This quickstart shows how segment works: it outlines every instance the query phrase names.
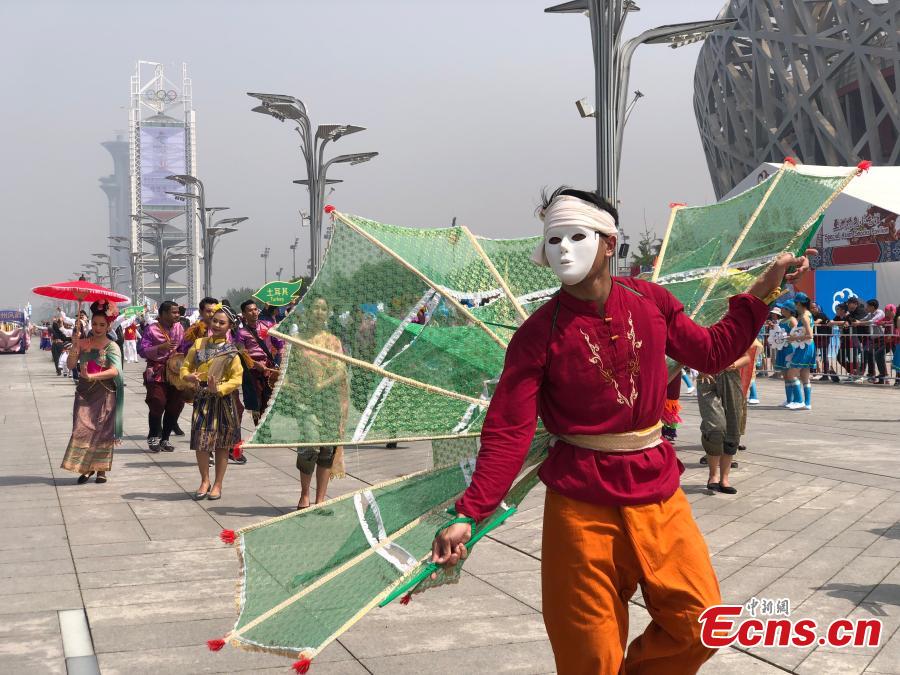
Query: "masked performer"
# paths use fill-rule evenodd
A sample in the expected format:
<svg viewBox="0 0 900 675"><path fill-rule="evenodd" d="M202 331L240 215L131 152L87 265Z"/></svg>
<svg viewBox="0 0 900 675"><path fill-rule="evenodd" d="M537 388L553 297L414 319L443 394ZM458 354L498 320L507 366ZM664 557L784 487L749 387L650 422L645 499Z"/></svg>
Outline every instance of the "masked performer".
<svg viewBox="0 0 900 675"><path fill-rule="evenodd" d="M738 359L749 347L768 314L767 300L775 298L788 266L809 264L783 253L746 293L731 298L725 318L709 328L699 327L684 312L681 302L660 286L639 279L611 277L608 264L617 244L617 213L609 203L591 193L560 188L543 204L544 240L535 252L536 263L550 266L562 282L562 290L522 324L509 343L504 368L483 426L480 451L472 482L455 506L462 519L440 531L433 544L433 561L450 567L465 555L472 522L482 521L498 507L521 467L540 416L547 430L558 438L539 472L547 490L543 524L542 587L544 617L559 673L694 673L715 651L701 645L699 617L705 608L720 602L720 591L706 546L678 480L683 468L671 444L660 437L667 382L666 355L701 372L718 372ZM624 654L628 628L628 601L639 584L653 621Z"/></svg>
<svg viewBox="0 0 900 675"><path fill-rule="evenodd" d="M243 369L238 349L228 339L228 333L236 320L235 314L227 307L218 304L208 321L210 335L196 340L187 353L181 367L181 376L184 380L197 386L192 414L190 447L196 451L197 462L201 477L201 484L195 495L196 500L207 498L214 500L220 499L229 451L240 439L240 420L238 410L238 390L242 383ZM215 483L210 487L209 472L209 456L215 453Z"/></svg>

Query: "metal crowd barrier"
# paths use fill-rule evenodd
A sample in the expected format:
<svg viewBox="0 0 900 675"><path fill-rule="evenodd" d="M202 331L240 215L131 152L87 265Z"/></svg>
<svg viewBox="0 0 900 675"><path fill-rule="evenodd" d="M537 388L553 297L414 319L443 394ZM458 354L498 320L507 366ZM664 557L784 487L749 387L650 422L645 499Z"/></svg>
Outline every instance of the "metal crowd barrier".
<svg viewBox="0 0 900 675"><path fill-rule="evenodd" d="M839 327L815 326L814 337L816 348L816 367L813 371L814 380L841 383L852 382L856 383L893 384L900 386L900 379L894 369L895 350L899 355L900 351L895 349L895 344L900 341L900 337L859 331L853 329L845 330ZM757 360L757 375L777 376L774 366L777 350L768 341L769 326L765 326L759 337L763 344L763 349Z"/></svg>

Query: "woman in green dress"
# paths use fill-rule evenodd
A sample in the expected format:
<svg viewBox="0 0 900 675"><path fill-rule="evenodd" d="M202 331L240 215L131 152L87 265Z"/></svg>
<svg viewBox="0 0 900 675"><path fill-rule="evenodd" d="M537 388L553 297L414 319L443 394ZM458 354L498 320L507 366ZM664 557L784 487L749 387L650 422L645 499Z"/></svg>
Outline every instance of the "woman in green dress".
<svg viewBox="0 0 900 675"><path fill-rule="evenodd" d="M114 446L122 436L123 391L122 359L118 344L107 336L111 318L109 304L102 302L92 304L91 332L85 337L74 333L67 366L71 369L80 364L80 376L76 388L73 415L73 430L61 467L79 474L77 483L83 484L96 472L96 483L107 483L106 473L111 469Z"/></svg>

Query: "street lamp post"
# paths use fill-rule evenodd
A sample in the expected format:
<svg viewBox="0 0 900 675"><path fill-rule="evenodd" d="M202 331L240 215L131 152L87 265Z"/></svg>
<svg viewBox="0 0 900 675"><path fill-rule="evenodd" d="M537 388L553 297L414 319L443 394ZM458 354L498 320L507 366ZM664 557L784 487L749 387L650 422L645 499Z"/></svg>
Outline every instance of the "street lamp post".
<svg viewBox="0 0 900 675"><path fill-rule="evenodd" d="M118 277L119 277L119 273L123 270L128 269L124 266L115 265L110 268L111 280L111 287L114 288Z"/></svg>
<svg viewBox="0 0 900 675"><path fill-rule="evenodd" d="M110 236L111 243L109 247L113 250L126 252L129 258L131 281L131 290L132 304L140 304L137 294L137 262L140 259L149 255L144 252L139 253L132 250L130 243L131 238L123 236Z"/></svg>
<svg viewBox="0 0 900 675"><path fill-rule="evenodd" d="M299 244L299 238L295 238L294 243L288 247L292 250L292 270L293 274L292 278L296 279L297 275L296 270L296 251Z"/></svg>
<svg viewBox="0 0 900 675"><path fill-rule="evenodd" d="M266 247L264 251L260 255L264 262L264 284L268 282L267 275L267 261L270 254L270 248Z"/></svg>
<svg viewBox="0 0 900 675"><path fill-rule="evenodd" d="M178 174L165 177L169 180L173 180L187 188L197 186L197 192L166 192L178 199L197 199L197 212L200 219L200 241L203 248L203 294L208 297L210 290L210 271L207 262L206 236L207 218L208 212L206 206L206 189L199 178L186 174ZM229 207L219 206L215 210L222 210Z"/></svg>
<svg viewBox="0 0 900 675"><path fill-rule="evenodd" d="M86 263L82 265L83 270L87 270L88 274L94 274L94 283L99 284L99 266L95 263Z"/></svg>
<svg viewBox="0 0 900 675"><path fill-rule="evenodd" d="M586 13L590 22L595 78L595 105L592 111L582 111L583 117L594 117L596 124L596 152L597 194L608 199L612 205L618 207L618 181L623 135L628 105L628 89L631 61L635 50L642 44L668 44L672 49L702 40L713 31L733 25L736 19L721 19L660 26L646 31L622 43L622 33L627 15L640 9L635 0L574 0L543 10L548 13ZM615 254L610 262L616 270L617 262Z"/></svg>
<svg viewBox="0 0 900 675"><path fill-rule="evenodd" d="M94 262L98 265L106 265L109 269L112 265L109 254L101 253L92 253L91 255L95 258Z"/></svg>
<svg viewBox="0 0 900 675"><path fill-rule="evenodd" d="M298 123L296 130L301 138L300 146L307 172L307 179L294 182L306 185L309 193L310 215L310 243L311 275L316 276L321 258L322 226L325 191L327 185L342 182L339 180L329 180L326 175L328 167L334 163L342 162L357 164L370 160L378 154L374 152L349 155L341 155L326 162L324 158L324 149L328 142L338 140L343 136L365 130L356 125L334 124L319 125L313 132L306 105L294 96L248 92L248 95L261 101L261 105L254 107L252 111L269 115L283 122L288 119Z"/></svg>
<svg viewBox="0 0 900 675"><path fill-rule="evenodd" d="M277 270L275 274L278 281L280 282L283 271L283 266Z"/></svg>
<svg viewBox="0 0 900 675"><path fill-rule="evenodd" d="M160 219L145 214L145 218L142 222L142 227L153 229L153 236L146 238L151 240L155 247L157 257L159 273L159 299L160 303L166 300L167 291L168 269L169 263L177 259L188 259L187 253L179 252L165 246L165 229L168 225ZM141 219L136 214L132 218Z"/></svg>
<svg viewBox="0 0 900 675"><path fill-rule="evenodd" d="M176 181L186 188L196 186L197 193L190 192L182 193L168 192L166 193L181 199L187 199L189 198L198 200L198 214L200 222L200 241L204 248L203 253L204 258L203 273L203 294L208 297L210 292L210 281L209 268L206 263L207 253L205 246L207 239L206 228L207 230L207 213L205 197L205 188L203 182L194 176L184 174L179 175L168 175L167 179ZM217 207L220 209L226 207Z"/></svg>
<svg viewBox="0 0 900 675"><path fill-rule="evenodd" d="M249 219L246 217L221 219L212 225L206 228L206 240L204 243L204 251L205 269L208 269L209 288L211 288L214 252L219 238L227 234L237 231L237 225Z"/></svg>

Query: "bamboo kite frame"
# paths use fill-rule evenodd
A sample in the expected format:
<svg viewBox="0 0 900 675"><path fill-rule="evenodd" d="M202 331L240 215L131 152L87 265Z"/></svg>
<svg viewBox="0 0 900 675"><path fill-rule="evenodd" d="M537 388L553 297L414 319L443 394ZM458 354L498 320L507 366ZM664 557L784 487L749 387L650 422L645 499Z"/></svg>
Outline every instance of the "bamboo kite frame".
<svg viewBox="0 0 900 675"><path fill-rule="evenodd" d="M680 204L672 207L666 230L664 235L653 271L651 277L651 282L657 282L661 268L668 246L672 229L674 224L675 219L679 210L685 207Z"/></svg>
<svg viewBox="0 0 900 675"><path fill-rule="evenodd" d="M448 440L464 438L473 438L480 437L480 433L469 432L457 434L433 435L381 438L366 438L359 441L335 441L336 445L357 447L361 446L378 445L388 443L407 443L436 440ZM246 443L242 445L243 449L293 448L318 447L322 446L322 441L301 443L294 442L259 444ZM479 406L487 406L490 402L486 400L479 402Z"/></svg>
<svg viewBox="0 0 900 675"><path fill-rule="evenodd" d="M260 615L240 628L235 628L223 640L244 650L280 654L291 657L298 655L312 659L343 632L357 622L369 611L379 604L397 587L409 577L409 573L401 575L396 581L382 591L371 601L316 648L309 647L301 650L295 650L264 646L242 639L243 634L270 618L276 613L297 601L313 590L323 585L356 563L370 556L425 520L429 514L427 513L394 532L379 543L356 556L314 583ZM312 506L309 510L297 511L273 518L236 530L235 535L239 536L268 525L304 515L316 510L328 507L336 503L352 499L357 491L333 498ZM369 486L369 491L401 483L435 470L428 469ZM237 547L241 568L241 574L237 598L239 609L243 606L242 602L245 571L245 558L242 544ZM458 464L452 463L436 468L441 469L452 468ZM423 562L430 556L429 552L419 562Z"/></svg>
<svg viewBox="0 0 900 675"><path fill-rule="evenodd" d="M691 320L695 318L711 294L720 279L727 269L750 230L754 225L773 192L790 165L786 161L775 175L766 192L742 230L722 264L716 271L712 277L700 300L690 315Z"/></svg>
<svg viewBox="0 0 900 675"><path fill-rule="evenodd" d="M459 311L488 334L496 343L505 349L509 344L496 334L482 321L476 317L464 306L460 303L435 282L411 265L394 251L354 223L342 213L334 211L332 215L350 228L396 260L406 269L418 277L427 285L436 291Z"/></svg>
<svg viewBox="0 0 900 675"><path fill-rule="evenodd" d="M813 213L804 225L790 241L785 248L787 252L796 244L798 239L804 235L815 224L825 211L846 188L852 180L864 172L857 167L850 172L842 181L823 204Z"/></svg>
<svg viewBox="0 0 900 675"><path fill-rule="evenodd" d="M528 317L527 313L518 301L507 284L481 246L477 239L467 226L462 226L461 228L482 259L484 263L496 280L519 315L523 323Z"/></svg>
<svg viewBox="0 0 900 675"><path fill-rule="evenodd" d="M307 349L336 359L353 366L362 368L396 381L422 390L452 398L475 405L486 406L489 402L428 384L394 373L364 361L324 348L291 335L286 334L276 329L270 329L269 334Z"/></svg>
<svg viewBox="0 0 900 675"><path fill-rule="evenodd" d="M302 589L297 593L276 605L241 627L232 631L224 638L226 642L232 641L264 622L282 610L293 604L361 561L375 554L379 550L394 542L394 540L426 520L429 513L413 520L387 537L346 562ZM379 594L378 603L392 590L393 586ZM301 653L317 652L313 649L305 649ZM334 635L327 640L334 640ZM359 619L351 619L352 623ZM267 525L272 521L266 521ZM339 630L335 635L340 634ZM238 645L242 644L237 640Z"/></svg>

